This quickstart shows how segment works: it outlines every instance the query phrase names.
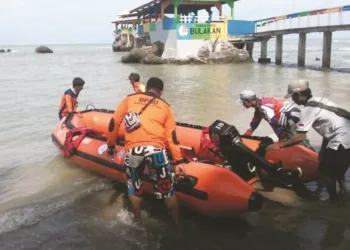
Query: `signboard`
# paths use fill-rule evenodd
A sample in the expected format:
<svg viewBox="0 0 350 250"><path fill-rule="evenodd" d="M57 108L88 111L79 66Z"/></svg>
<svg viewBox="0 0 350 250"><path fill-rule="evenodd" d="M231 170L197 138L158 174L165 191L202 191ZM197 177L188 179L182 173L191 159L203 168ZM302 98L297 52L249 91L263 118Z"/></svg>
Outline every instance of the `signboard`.
<svg viewBox="0 0 350 250"><path fill-rule="evenodd" d="M218 38L221 39L226 39L227 35L226 23L181 23L177 25L177 39L180 40L202 40L206 39L210 40L214 40Z"/></svg>
<svg viewBox="0 0 350 250"><path fill-rule="evenodd" d="M119 29L117 30L117 34L126 34L127 33L132 34L133 32L133 30L130 26L128 29Z"/></svg>

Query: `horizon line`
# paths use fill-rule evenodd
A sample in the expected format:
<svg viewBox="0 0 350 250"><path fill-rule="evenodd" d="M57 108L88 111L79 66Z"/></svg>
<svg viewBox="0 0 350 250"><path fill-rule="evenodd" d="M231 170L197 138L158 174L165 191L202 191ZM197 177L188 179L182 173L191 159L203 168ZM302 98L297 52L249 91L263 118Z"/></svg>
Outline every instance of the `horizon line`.
<svg viewBox="0 0 350 250"><path fill-rule="evenodd" d="M9 46L45 46L49 47L47 46L64 45L88 45L103 44L110 45L114 42L106 43L108 42L103 42L101 43L64 43L48 44L21 44L5 45L1 45L0 43L0 47Z"/></svg>
<svg viewBox="0 0 350 250"><path fill-rule="evenodd" d="M74 45L99 45L97 44L104 45L112 45L113 43L113 41L110 42L104 42L96 43L98 42L84 43L65 43L39 44L16 44L10 45L12 44L2 45L0 43L0 47L23 46L37 46L35 47L42 46L47 46L47 47L51 46ZM291 39L289 40L294 40L299 39L297 34L288 34L290 35L285 35L284 38L286 40ZM322 35L319 37L310 37L307 39L323 39ZM349 37L333 37L333 39L349 39ZM275 38L270 38L273 39ZM291 35L293 36L290 36Z"/></svg>

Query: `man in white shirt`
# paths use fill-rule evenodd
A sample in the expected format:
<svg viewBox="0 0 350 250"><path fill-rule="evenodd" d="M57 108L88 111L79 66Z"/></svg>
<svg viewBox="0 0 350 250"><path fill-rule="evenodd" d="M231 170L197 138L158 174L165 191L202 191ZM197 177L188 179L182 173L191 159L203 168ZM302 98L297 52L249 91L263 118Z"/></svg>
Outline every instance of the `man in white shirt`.
<svg viewBox="0 0 350 250"><path fill-rule="evenodd" d="M291 97L296 104L306 106L301 110L300 119L297 128L297 134L287 141L274 144L268 147L267 150L273 150L288 146L304 140L306 134L312 127L323 137L323 141L321 150L319 154L319 172L323 175L323 179L329 194L331 203L335 203L346 204L348 193L346 188L345 175L350 165L350 113L337 107L336 104L326 98L316 97L312 96L308 81L301 79L288 86L288 93L285 98ZM337 181L340 189L337 195L336 186ZM338 112L340 109L342 112Z"/></svg>

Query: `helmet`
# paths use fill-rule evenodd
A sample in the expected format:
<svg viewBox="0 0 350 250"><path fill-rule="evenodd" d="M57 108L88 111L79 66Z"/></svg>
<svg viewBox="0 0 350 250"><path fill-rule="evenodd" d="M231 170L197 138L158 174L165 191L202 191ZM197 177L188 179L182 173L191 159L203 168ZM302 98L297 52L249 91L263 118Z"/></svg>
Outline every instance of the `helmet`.
<svg viewBox="0 0 350 250"><path fill-rule="evenodd" d="M250 90L245 90L241 92L240 95L240 100L242 101L249 100L253 100L257 98L257 97L254 91Z"/></svg>

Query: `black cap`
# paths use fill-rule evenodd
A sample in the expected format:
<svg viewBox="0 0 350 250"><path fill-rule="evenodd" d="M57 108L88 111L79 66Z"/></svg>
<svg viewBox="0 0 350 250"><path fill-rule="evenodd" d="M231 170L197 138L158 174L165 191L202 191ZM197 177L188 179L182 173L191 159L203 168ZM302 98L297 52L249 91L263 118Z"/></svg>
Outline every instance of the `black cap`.
<svg viewBox="0 0 350 250"><path fill-rule="evenodd" d="M140 75L136 73L131 73L129 76L129 80L133 79L134 80L137 82L140 81Z"/></svg>
<svg viewBox="0 0 350 250"><path fill-rule="evenodd" d="M157 89L162 91L164 87L164 83L163 82L160 78L156 77L152 77L147 81L147 85L146 87L147 89L151 89L152 88Z"/></svg>

